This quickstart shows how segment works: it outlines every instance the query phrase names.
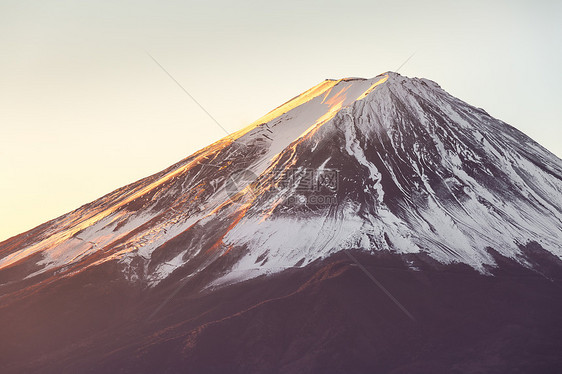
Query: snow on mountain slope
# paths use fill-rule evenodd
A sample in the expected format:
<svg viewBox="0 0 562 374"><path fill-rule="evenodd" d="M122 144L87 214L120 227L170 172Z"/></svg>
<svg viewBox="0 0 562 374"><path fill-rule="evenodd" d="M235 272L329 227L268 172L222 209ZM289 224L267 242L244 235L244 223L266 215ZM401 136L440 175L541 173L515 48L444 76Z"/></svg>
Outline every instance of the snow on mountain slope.
<svg viewBox="0 0 562 374"><path fill-rule="evenodd" d="M246 128L203 149L163 171L115 191L72 212L0 244L0 269L26 265L26 278L56 272L66 276L108 261L122 262L127 278L156 284L179 268L188 267L193 274L220 263L213 285L234 282L292 267L300 267L343 249L405 253L425 253L441 263L466 263L484 274L496 264L489 248L532 268L521 248L534 241L557 257L562 257L562 161L514 128L453 97L430 80L406 78L391 72L369 79L326 80L267 114ZM243 168L256 178L240 185L240 192L234 195L227 188L232 175Z"/></svg>

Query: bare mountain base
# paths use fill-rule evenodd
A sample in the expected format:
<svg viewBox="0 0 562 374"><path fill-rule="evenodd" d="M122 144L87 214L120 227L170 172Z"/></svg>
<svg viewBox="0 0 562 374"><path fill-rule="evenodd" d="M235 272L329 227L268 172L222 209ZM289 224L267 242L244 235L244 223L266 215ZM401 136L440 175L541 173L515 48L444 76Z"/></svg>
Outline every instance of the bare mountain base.
<svg viewBox="0 0 562 374"><path fill-rule="evenodd" d="M412 320L360 269L343 252L300 269L294 269L215 290L200 290L206 279L194 279L186 284L174 277L152 289L142 289L129 282L113 278L119 272L115 263L108 263L44 287L23 290L0 307L0 372L6 373L341 373L556 373L562 365L562 316L561 279L541 275L495 253L502 270L491 269L495 276L484 276L465 265L441 265L419 255L406 257L384 253L374 255L353 251L353 255L416 319ZM179 291L167 304L161 305L179 287ZM562 274L560 266L550 274Z"/></svg>

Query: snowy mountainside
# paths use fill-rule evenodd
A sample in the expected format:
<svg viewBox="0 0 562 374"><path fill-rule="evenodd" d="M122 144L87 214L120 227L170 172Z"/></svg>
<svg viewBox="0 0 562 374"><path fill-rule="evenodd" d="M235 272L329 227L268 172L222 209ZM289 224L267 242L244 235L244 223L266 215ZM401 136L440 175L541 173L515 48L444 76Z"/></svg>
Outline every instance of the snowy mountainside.
<svg viewBox="0 0 562 374"><path fill-rule="evenodd" d="M386 251L401 254L423 253L444 264L465 263L484 274L497 265L490 249L531 268L535 266L526 258L523 248L533 242L562 259L562 161L519 131L446 93L434 82L424 79L411 79L389 72L370 79L326 80L267 114L250 126L203 149L163 171L122 188L76 210L0 244L0 269L23 268L11 282L56 274L68 276L108 261L119 262L127 279L157 284L180 268L189 268L193 275L214 265L213 285L231 283L293 267L301 267L341 250ZM240 189L234 193L226 187L240 169L255 177L235 184Z"/></svg>

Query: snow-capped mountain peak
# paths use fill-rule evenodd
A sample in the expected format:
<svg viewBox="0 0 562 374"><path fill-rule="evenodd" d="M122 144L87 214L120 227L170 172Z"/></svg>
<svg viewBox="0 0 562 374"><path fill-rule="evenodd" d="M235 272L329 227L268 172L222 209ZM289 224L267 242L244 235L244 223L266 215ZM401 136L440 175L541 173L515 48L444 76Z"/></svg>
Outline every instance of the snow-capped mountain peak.
<svg viewBox="0 0 562 374"><path fill-rule="evenodd" d="M285 103L247 127L199 151L163 171L122 188L76 210L0 244L0 269L24 267L23 278L45 277L55 273L65 277L109 261L119 263L128 279L157 284L179 269L189 269L188 277L212 268L211 285L222 285L293 267L301 267L342 250L385 251L404 255L423 254L442 264L464 263L485 274L496 265L496 252L531 268L535 265L524 255L528 245L537 245L561 259L562 250L562 161L520 132L483 111L449 95L434 82L388 72L370 79L326 80ZM235 178L243 169L245 178Z"/></svg>

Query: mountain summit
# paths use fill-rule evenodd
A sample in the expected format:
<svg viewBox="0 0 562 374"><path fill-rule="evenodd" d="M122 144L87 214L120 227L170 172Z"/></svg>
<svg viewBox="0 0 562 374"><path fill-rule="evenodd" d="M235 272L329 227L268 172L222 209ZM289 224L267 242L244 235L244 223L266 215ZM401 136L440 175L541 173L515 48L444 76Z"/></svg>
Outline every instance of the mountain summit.
<svg viewBox="0 0 562 374"><path fill-rule="evenodd" d="M387 72L371 79L351 78L325 81L300 94L247 127L199 151L163 171L119 189L91 203L0 244L0 315L13 316L17 322L5 328L15 336L33 336L25 327L30 322L44 338L57 329L67 315L76 330L63 332L56 349L39 340L32 345L38 359L23 364L22 338L2 342L1 350L13 354L7 369L45 365L52 370L113 370L123 365L137 372L151 372L150 366L165 362L173 373L192 364L193 372L332 372L321 365L332 361L334 372L379 368L409 373L424 367L416 353L429 346L430 369L449 367L455 356L461 361L459 372L489 368L510 368L497 345L504 338L516 345L555 326L560 331L560 318L539 309L551 302L562 276L562 161L515 128L448 94L435 82ZM470 309L455 310L458 291L481 292L484 298L507 297L490 307L502 313L512 304L533 299L532 312L543 317L542 325L529 327L524 308L503 320L522 329L512 332L501 322L490 334L472 335L469 330L476 324L498 324L495 319ZM388 336L384 322L397 323L396 308L383 293L368 300L372 287L363 273L382 268L383 283L414 315L418 325L396 329L411 352L400 371L398 354L400 343L393 337L385 349L373 332ZM469 341L485 344L465 357L461 354L468 346L452 345L442 355L437 339L448 340L442 326L451 326ZM350 310L344 303L352 294L366 300L366 309L354 316L365 329L348 321ZM552 344L529 359L548 368L557 361ZM208 352L215 343L234 352L219 363L211 360ZM316 328L308 318L296 323L295 309L303 313L310 307L321 317ZM223 335L235 332L249 339L235 349ZM445 317L445 310L467 319L463 328ZM90 308L111 315L109 322L84 312ZM366 345L351 351L344 347L356 338ZM340 254L347 252L359 256L356 264ZM432 304L418 295L443 298ZM475 307L489 302L470 296ZM561 310L560 297L549 310ZM149 325L137 329L129 321ZM474 359L490 360L476 366ZM49 310L45 316L32 310ZM31 335L17 335L20 328ZM441 326L435 318L448 320ZM93 352L85 354L79 344ZM505 276L518 279L506 283ZM102 342L112 340L105 350Z"/></svg>
<svg viewBox="0 0 562 374"><path fill-rule="evenodd" d="M465 263L485 274L496 264L490 249L529 267L533 263L525 258L524 248L534 242L560 259L562 255L562 199L553 198L562 192L562 162L519 131L446 93L434 82L423 79L411 79L389 72L371 79L327 80L294 98L246 128L215 143L159 173L115 191L68 214L1 244L0 269L31 261L34 270L25 276L77 271L109 261L119 261L128 277L154 285L185 264L198 263L198 273L221 257L223 278L218 282L239 280L289 267L303 266L345 248L410 254L423 253L444 264Z"/></svg>

